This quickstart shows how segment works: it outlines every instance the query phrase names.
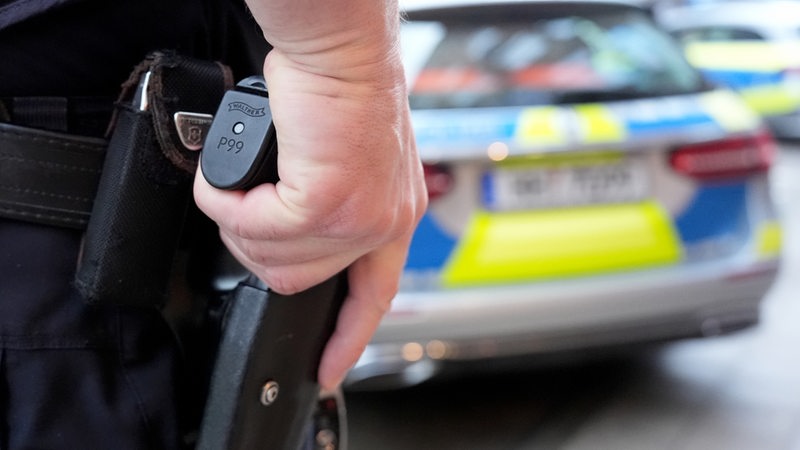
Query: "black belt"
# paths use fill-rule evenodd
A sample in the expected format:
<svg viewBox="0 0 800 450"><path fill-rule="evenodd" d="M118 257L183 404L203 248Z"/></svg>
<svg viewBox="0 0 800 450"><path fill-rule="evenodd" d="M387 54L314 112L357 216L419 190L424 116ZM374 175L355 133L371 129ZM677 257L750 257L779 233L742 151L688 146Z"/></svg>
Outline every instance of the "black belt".
<svg viewBox="0 0 800 450"><path fill-rule="evenodd" d="M99 138L79 136L0 123L0 216L9 218L78 229L85 228L90 216L102 167L107 141Z"/></svg>

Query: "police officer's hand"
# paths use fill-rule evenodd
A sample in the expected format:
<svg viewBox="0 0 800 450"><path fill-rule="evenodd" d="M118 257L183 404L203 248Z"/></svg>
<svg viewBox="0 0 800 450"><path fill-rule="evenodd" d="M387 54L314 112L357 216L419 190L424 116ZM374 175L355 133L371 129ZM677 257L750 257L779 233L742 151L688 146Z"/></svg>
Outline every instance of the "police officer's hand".
<svg viewBox="0 0 800 450"><path fill-rule="evenodd" d="M338 384L366 346L397 291L399 277L404 264L411 235L426 207L427 196L409 119L407 96L397 45L398 15L393 1L357 0L313 2L321 16L291 9L305 6L304 0L278 1L287 9L275 13L270 0L248 2L274 49L265 60L264 73L270 92L270 102L280 150L278 162L280 181L275 185L262 185L245 193L216 190L206 183L202 175L195 178L195 198L199 207L219 225L223 241L240 262L278 292L290 294L316 285L348 266L350 292L339 317L335 333L325 349L319 373L320 384L329 389ZM291 27L299 20L303 26L296 30Z"/></svg>

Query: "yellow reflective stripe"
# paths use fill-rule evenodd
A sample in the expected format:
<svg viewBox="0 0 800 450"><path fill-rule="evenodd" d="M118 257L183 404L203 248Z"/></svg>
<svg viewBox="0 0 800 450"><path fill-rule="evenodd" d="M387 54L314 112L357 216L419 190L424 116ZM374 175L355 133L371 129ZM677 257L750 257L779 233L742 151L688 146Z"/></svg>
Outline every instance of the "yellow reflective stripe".
<svg viewBox="0 0 800 450"><path fill-rule="evenodd" d="M719 124L725 131L732 132L739 132L753 130L760 122L760 118L752 109L745 105L743 99L732 92L726 91L714 91L700 97L700 103L703 110Z"/></svg>
<svg viewBox="0 0 800 450"><path fill-rule="evenodd" d="M759 113L769 115L790 113L796 111L800 105L800 92L793 86L789 86L782 84L773 84L741 89L740 93L747 104Z"/></svg>
<svg viewBox="0 0 800 450"><path fill-rule="evenodd" d="M573 276L676 263L681 259L682 253L679 239L668 215L656 202L647 201L633 204L592 206L559 210L492 213L482 211L473 216L459 245L444 268L443 275L444 285L449 287L523 281L547 278Z"/></svg>
<svg viewBox="0 0 800 450"><path fill-rule="evenodd" d="M780 253L782 245L782 229L780 223L776 221L768 221L763 223L758 227L756 235L757 237L757 246L756 250L759 257L766 258L774 258Z"/></svg>
<svg viewBox="0 0 800 450"><path fill-rule="evenodd" d="M526 108L519 116L516 131L516 138L519 143L529 146L561 144L565 144L567 139L564 129L562 112L560 108L553 107Z"/></svg>
<svg viewBox="0 0 800 450"><path fill-rule="evenodd" d="M573 167L583 167L618 163L624 160L624 152L608 150L606 151L578 152L562 153L536 153L509 158L495 163L496 167L509 168L555 168L564 166Z"/></svg>
<svg viewBox="0 0 800 450"><path fill-rule="evenodd" d="M599 104L587 104L585 105L579 105L575 107L581 132L583 137L582 141L586 143L619 142L625 140L627 133L626 125L608 108Z"/></svg>

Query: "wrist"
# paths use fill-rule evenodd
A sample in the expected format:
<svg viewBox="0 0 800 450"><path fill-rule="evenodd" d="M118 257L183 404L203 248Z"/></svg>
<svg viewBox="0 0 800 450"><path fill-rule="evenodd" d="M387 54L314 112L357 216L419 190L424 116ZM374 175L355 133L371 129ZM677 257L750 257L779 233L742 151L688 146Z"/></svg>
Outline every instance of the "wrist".
<svg viewBox="0 0 800 450"><path fill-rule="evenodd" d="M390 81L398 79L402 72L398 37L400 17L395 0L332 0L318 1L290 0L294 7L282 8L283 12L275 15L271 11L263 11L262 15L271 19L258 20L266 38L274 48L273 52L280 54L279 64L297 71L348 81L360 81L390 77ZM258 0L248 0L252 4ZM272 64L268 58L267 65Z"/></svg>

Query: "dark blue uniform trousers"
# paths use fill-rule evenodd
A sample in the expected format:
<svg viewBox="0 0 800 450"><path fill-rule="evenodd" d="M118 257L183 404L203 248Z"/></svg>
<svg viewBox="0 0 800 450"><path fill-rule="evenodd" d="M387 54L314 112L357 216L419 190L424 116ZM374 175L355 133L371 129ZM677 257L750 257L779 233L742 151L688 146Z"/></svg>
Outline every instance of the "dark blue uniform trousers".
<svg viewBox="0 0 800 450"><path fill-rule="evenodd" d="M158 310L86 305L72 286L81 237L78 231L40 226L0 219L0 450L38 449L179 449L182 441L179 405L179 355L173 334Z"/></svg>

